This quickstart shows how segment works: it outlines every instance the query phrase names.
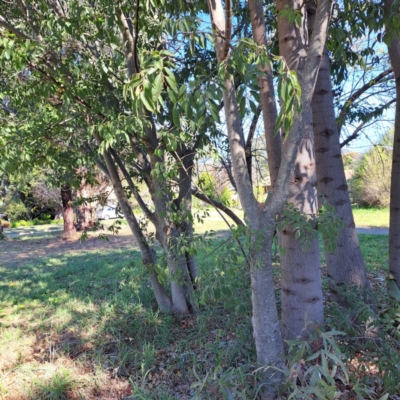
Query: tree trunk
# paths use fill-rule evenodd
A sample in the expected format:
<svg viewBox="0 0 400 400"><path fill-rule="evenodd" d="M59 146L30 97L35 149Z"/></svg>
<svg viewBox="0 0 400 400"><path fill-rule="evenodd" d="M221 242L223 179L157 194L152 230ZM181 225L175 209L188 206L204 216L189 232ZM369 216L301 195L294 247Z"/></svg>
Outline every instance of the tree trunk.
<svg viewBox="0 0 400 400"><path fill-rule="evenodd" d="M86 229L91 229L94 225L97 219L94 210L92 203L88 202L87 199L89 195L87 188L88 184L82 176L82 181L78 190L77 191L77 197L81 198L84 202L76 207L77 221L76 228L78 231L82 231Z"/></svg>
<svg viewBox="0 0 400 400"><path fill-rule="evenodd" d="M118 171L110 154L109 150L105 150L103 155L115 193L122 211L127 221L132 233L141 252L143 264L147 267L151 284L159 309L163 312L172 313L174 310L172 303L163 285L159 282L157 274L155 271L155 263L156 265L155 252L150 247L140 228L139 224L134 214L130 205L118 174Z"/></svg>
<svg viewBox="0 0 400 400"><path fill-rule="evenodd" d="M148 178L148 186L155 208L154 219L154 223L156 230L156 238L161 243L167 262L168 269L171 277L171 289L172 301L175 312L182 314L196 313L196 309L193 296L193 286L190 269L193 269L194 278L197 277L197 270L194 271L195 264L190 264L184 254L181 254L182 240L191 240L184 232L181 236L179 229L179 224L176 220L177 214L190 212L190 210L171 209L169 191L167 187L167 183L162 176L149 177ZM153 168L159 161L158 157L151 156ZM183 206L181 201L179 207Z"/></svg>
<svg viewBox="0 0 400 400"><path fill-rule="evenodd" d="M314 326L323 323L323 302L320 267L320 256L318 238L312 239L308 248L303 250L300 242L296 237L296 232L292 226L288 226L279 234L281 246L286 250L281 256L282 282L282 316L281 324L283 337L288 339L300 336L307 337ZM313 133L311 129L304 131L302 139L297 155L288 202L292 203L300 212L309 216L316 215L318 210L316 187L316 180ZM284 57L289 68L296 71L299 82L303 86L308 46L307 22L303 11L302 25L298 28L295 23L290 23L287 16L278 16L278 27L280 55ZM278 13L287 7L300 10L303 5L302 1L277 0L277 7ZM301 110L306 126L312 126L312 115L311 108Z"/></svg>
<svg viewBox="0 0 400 400"><path fill-rule="evenodd" d="M163 155L156 155L156 150L162 150L163 146L157 136L157 132L153 117L150 111L141 116L146 118L148 123L144 128L145 143L148 156L138 150L139 146L134 142L136 138L131 138L131 144L141 165L146 172L146 183L149 189L155 208L153 223L156 229L156 238L160 242L167 260L168 269L171 277L172 308L174 312L185 314L195 311L193 295L193 286L190 275L198 275L194 257L187 259L185 255L182 255L180 250L182 238L178 228L178 224L173 221L175 210L171 209L171 196L166 178L160 174L154 174L150 172L159 170L159 165L165 165ZM125 44L125 54L129 79L137 72L139 67L135 52L135 47L131 20L123 13L121 9L117 9L117 13L122 25L122 32ZM186 194L191 198L191 189Z"/></svg>
<svg viewBox="0 0 400 400"><path fill-rule="evenodd" d="M63 234L63 238L68 238L73 237L76 233L74 222L74 213L72 205L72 194L71 189L69 184L65 184L61 189L61 194L63 210L64 227Z"/></svg>
<svg viewBox="0 0 400 400"><path fill-rule="evenodd" d="M281 139L280 134L273 135L277 117L277 107L274 92L272 70L267 62L265 67L262 71L266 74L258 79L260 90L260 96L265 134L268 159L268 163L270 178L270 186L275 187L281 160ZM254 41L259 45L264 47L267 52L266 30L263 5L260 0L250 0L248 1Z"/></svg>
<svg viewBox="0 0 400 400"><path fill-rule="evenodd" d="M322 0L319 7L316 20L317 31L313 36L305 64L305 73L307 78L303 80L302 93L302 112L294 117L293 126L283 147L282 161L279 170L274 192L265 204L259 204L256 200L252 190L251 181L247 167L242 128L237 105L234 83L232 78L228 78L224 83L223 98L226 124L233 165L234 177L242 207L246 214L246 218L252 238L248 261L250 265L252 289L253 325L253 335L255 340L258 362L269 365L263 380L264 385L261 394L262 399L277 399L275 384L280 375L273 377L267 372L272 370L271 366L278 365L283 349L282 339L279 332L277 315L274 294L274 283L272 277L271 246L276 217L281 211L289 194L292 174L295 165L298 149L304 131L307 138L312 134L312 126L310 122L312 94L314 90L317 70L325 41L331 6L330 0ZM221 0L209 0L208 4L215 36L215 46L218 62L223 62L226 55L226 40L230 35L226 30L224 14ZM260 246L260 242L266 246ZM232 16L228 15L227 20Z"/></svg>
<svg viewBox="0 0 400 400"><path fill-rule="evenodd" d="M387 25L387 34L394 34L391 41L388 46L390 58L396 81L396 109L394 134L392 167L391 176L390 209L389 247L389 269L395 280L398 287L400 288L400 187L399 183L400 171L400 38L396 35L394 30ZM387 0L385 5L387 17L389 15L393 2L392 0ZM397 20L399 17L398 7L395 11Z"/></svg>
<svg viewBox="0 0 400 400"><path fill-rule="evenodd" d="M267 221L263 214L263 209L257 202L253 193L250 176L247 168L242 127L239 115L234 83L232 76L224 83L223 102L230 149L232 154L234 177L242 207L247 216L247 220L256 243L252 243L249 255L252 295L252 315L253 334L257 355L257 360L261 365L274 366L279 365L280 358L283 353L283 344L279 329L279 321L277 311L272 270L271 247L274 225L268 229L268 225L262 223ZM212 22L212 26L215 33L217 59L219 63L224 61L226 44L222 38L225 37L225 18L221 0L209 0L208 4ZM279 374L271 374L273 369L269 368L261 377L262 381L266 384L262 393L262 399L276 399L276 379L279 379Z"/></svg>
<svg viewBox="0 0 400 400"><path fill-rule="evenodd" d="M334 252L328 252L325 245L325 257L327 265L327 270L333 300L345 306L347 302L339 295L336 289L344 284L356 286L360 289L370 287L356 231L344 169L340 144L340 136L336 122L333 98L329 55L325 47L321 62L312 104L315 147L316 169L318 180L317 189L320 196L333 206L345 225L339 234L337 248ZM307 8L310 31L311 32L314 21L315 9L315 3L308 3Z"/></svg>

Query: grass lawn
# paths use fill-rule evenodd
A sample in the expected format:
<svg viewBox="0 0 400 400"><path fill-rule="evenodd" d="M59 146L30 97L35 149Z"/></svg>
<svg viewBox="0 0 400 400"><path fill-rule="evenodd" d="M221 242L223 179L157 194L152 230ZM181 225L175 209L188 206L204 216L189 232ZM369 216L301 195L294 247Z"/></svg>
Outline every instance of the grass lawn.
<svg viewBox="0 0 400 400"><path fill-rule="evenodd" d="M137 250L123 235L114 242L94 245L79 243L64 250L59 242L55 251L43 254L32 251L31 257L24 258L17 264L0 262L0 399L8 400L106 399L253 399L256 388L253 377L255 354L252 340L249 277L240 257L233 262L234 242L229 240L225 246L219 247L227 237L226 226L213 213L206 224L197 226L199 232L214 230L219 234L213 241L214 248L201 249L198 257L200 281L199 299L204 301L197 316L164 316L157 312L154 298ZM371 277L382 275L387 269L387 236L360 235L361 246ZM14 239L0 243L0 257L10 251L26 252L30 244L33 249L54 244L55 238L21 235L25 240ZM279 268L275 276L279 281ZM354 383L359 376L353 375Z"/></svg>
<svg viewBox="0 0 400 400"><path fill-rule="evenodd" d="M370 209L354 208L353 213L355 221L357 227L378 227L389 228L389 208L375 209Z"/></svg>

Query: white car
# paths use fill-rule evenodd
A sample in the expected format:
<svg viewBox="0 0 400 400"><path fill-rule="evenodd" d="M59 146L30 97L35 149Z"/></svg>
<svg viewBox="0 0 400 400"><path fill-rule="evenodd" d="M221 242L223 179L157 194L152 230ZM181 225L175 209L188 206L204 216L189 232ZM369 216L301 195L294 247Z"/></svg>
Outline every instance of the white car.
<svg viewBox="0 0 400 400"><path fill-rule="evenodd" d="M117 205L105 205L97 209L96 215L98 219L102 219L107 220L109 219L123 217L123 216L119 210Z"/></svg>

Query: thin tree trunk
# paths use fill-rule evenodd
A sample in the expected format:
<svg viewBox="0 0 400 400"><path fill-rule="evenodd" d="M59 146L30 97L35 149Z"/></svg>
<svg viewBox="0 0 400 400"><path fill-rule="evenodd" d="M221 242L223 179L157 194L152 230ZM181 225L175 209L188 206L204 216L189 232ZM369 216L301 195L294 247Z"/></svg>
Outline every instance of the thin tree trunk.
<svg viewBox="0 0 400 400"><path fill-rule="evenodd" d="M68 238L73 237L76 233L74 222L74 213L72 205L72 194L71 189L69 184L65 184L67 185L62 186L61 191L64 224L63 237Z"/></svg>
<svg viewBox="0 0 400 400"><path fill-rule="evenodd" d="M267 62L262 71L266 74L258 79L260 90L260 98L262 110L267 152L268 156L268 163L270 178L270 186L275 187L281 160L281 139L280 134L273 135L277 117L277 110L273 84L273 78L270 66ZM254 41L259 45L264 47L267 52L266 29L264 14L263 3L259 0L248 0Z"/></svg>
<svg viewBox="0 0 400 400"><path fill-rule="evenodd" d="M142 116L147 118L149 124L145 126L145 139L148 155L149 153L150 164L144 154L135 154L140 158L139 163L143 162L146 166L151 168L147 172L147 184L155 207L154 220L153 222L156 229L156 238L162 245L167 261L168 268L171 275L171 290L173 310L178 313L184 314L196 312L192 294L193 290L193 286L191 280L191 274L197 275L197 270L194 258L187 260L185 256L180 254L180 234L177 225L171 219L172 215L171 210L169 205L171 201L168 185L166 179L162 176L151 176L150 170L157 171L156 165L164 162L163 156L155 155L155 149L161 150L163 146L159 144L156 128L151 112L147 112ZM134 73L139 73L135 50L135 43L132 24L130 19L123 13L121 9L116 9L117 13L122 25L122 32L125 43L125 55L128 72L128 77L131 79ZM139 148L132 137L131 144L136 151ZM190 189L187 196L191 196Z"/></svg>
<svg viewBox="0 0 400 400"><path fill-rule="evenodd" d="M257 360L261 365L274 366L279 365L280 358L283 353L283 344L279 329L279 323L274 292L274 284L272 271L271 246L274 226L269 229L262 223L266 220L262 214L262 209L257 202L253 193L250 176L247 168L242 127L239 115L233 78L232 77L224 83L223 99L226 123L233 164L234 177L241 204L247 216L247 220L256 243L252 243L250 251L250 270L252 294L252 315L253 334L257 355ZM225 18L221 0L208 0L209 9L215 34L217 59L219 63L224 60L224 41L221 37L225 37ZM276 380L280 377L278 373L271 374L272 368L266 370L266 374L262 376L262 381L267 385L263 388L262 399L276 399ZM262 242L264 246L260 246L260 241Z"/></svg>
<svg viewBox="0 0 400 400"><path fill-rule="evenodd" d="M398 287L400 288L400 186L399 182L400 172L400 39L388 25L387 27L387 34L394 34L391 42L388 47L390 58L396 81L396 109L394 134L392 167L391 176L390 209L389 247L389 269L395 280ZM392 0L387 0L385 5L387 17L389 15L393 2ZM397 7L396 14L397 20L399 17L399 12Z"/></svg>
<svg viewBox="0 0 400 400"><path fill-rule="evenodd" d="M159 283L155 268L156 260L154 250L150 248L150 247L140 228L139 224L134 214L127 198L119 177L118 172L110 153L107 149L103 154L103 155L115 193L122 211L127 221L132 233L141 252L143 264L147 267L151 284L159 309L163 312L172 313L174 310L172 303L163 285Z"/></svg>
<svg viewBox="0 0 400 400"><path fill-rule="evenodd" d="M353 285L360 289L370 287L356 231L344 169L341 152L340 137L336 121L333 98L329 55L325 46L312 103L315 147L316 169L318 180L317 188L319 193L327 202L333 206L345 225L339 234L337 248L334 252L328 252L325 245L325 257L327 265L327 270L333 300L345 306L346 302L337 291L337 288L343 285ZM311 2L307 6L309 32L311 32L314 23L315 9L315 3Z"/></svg>
<svg viewBox="0 0 400 400"><path fill-rule="evenodd" d="M303 250L300 241L296 237L296 230L291 226L287 226L280 234L280 242L285 251L281 256L282 282L282 315L281 320L282 334L284 338L307 337L314 326L323 323L323 300L320 267L320 256L318 238L311 239L310 245ZM314 150L314 141L312 129L304 131L302 139L297 155L288 202L293 204L301 212L311 217L318 212ZM301 86L304 80L308 41L307 23L303 9L302 25L298 28L295 23L290 23L287 16L278 16L278 28L280 55L284 57L289 68L296 71ZM277 7L278 13L286 7L300 10L304 2L300 0L277 0ZM312 116L311 107L307 111L303 109L302 114L307 126L312 126Z"/></svg>

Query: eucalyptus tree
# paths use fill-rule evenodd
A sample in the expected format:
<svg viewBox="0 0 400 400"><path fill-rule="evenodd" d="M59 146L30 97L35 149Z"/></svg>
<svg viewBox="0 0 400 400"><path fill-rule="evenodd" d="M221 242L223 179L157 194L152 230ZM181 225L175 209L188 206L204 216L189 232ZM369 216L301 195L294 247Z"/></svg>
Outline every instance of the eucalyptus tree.
<svg viewBox="0 0 400 400"><path fill-rule="evenodd" d="M296 337L304 331L307 320L315 324L321 324L323 320L323 301L321 281L319 245L317 235L310 238L306 249L298 238L296 223L285 227L280 234L280 242L285 250L281 257L282 281L282 328L284 336L290 338ZM304 3L300 1L295 2L279 0L277 3L279 48L280 54L286 61L288 68L296 72L301 86L307 77L306 62L308 48L307 15L304 8ZM295 168L293 173L288 200L297 210L311 218L317 215L318 211L313 131L306 129L302 133L301 141L296 158ZM313 127L312 111L311 107L302 111L308 127Z"/></svg>
<svg viewBox="0 0 400 400"><path fill-rule="evenodd" d="M237 102L234 82L229 70L229 58L231 19L229 3L226 8L227 16L225 16L221 1L209 0L209 7L215 39L216 56L222 71L223 83L223 96L226 124L232 157L234 176L241 204L246 214L246 223L251 236L249 258L252 292L253 322L253 333L255 341L258 361L264 365L273 365L277 363L283 348L275 301L272 273L271 246L276 224L276 218L282 210L288 197L292 182L291 178L296 165L297 153L305 131L309 133L312 128L310 119L312 96L321 55L325 41L331 7L331 1L322 1L318 3L315 29L309 46L305 54L305 66L301 84L301 111L299 105L300 99L294 100L296 88L299 92L298 84L293 74L285 81L292 98L292 107L297 103L295 111L288 106L289 113L280 119L289 121L287 136L284 143L282 159L274 191L264 204L258 203L254 196L247 166L242 126ZM267 386L263 394L264 398L276 398L273 390ZM306 309L310 303L307 298L305 303L297 305ZM273 380L272 374L267 370L265 379ZM261 66L270 60L266 56ZM315 298L310 298L312 304ZM289 101L288 96L283 99Z"/></svg>
<svg viewBox="0 0 400 400"><path fill-rule="evenodd" d="M344 223L338 238L337 248L331 251L325 245L325 255L333 299L341 303L346 302L337 291L338 287L346 285L352 285L361 289L370 287L369 285L356 231L344 169L341 153L340 134L336 120L331 75L331 67L328 50L325 46L322 58L312 104L313 108L313 124L315 143L316 172L318 177L318 193L326 201L333 206ZM312 32L315 12L315 3L311 2L307 6L309 32ZM344 46L337 43L335 49L337 57L345 51L342 47L342 53L336 49ZM346 105L347 111L350 111L350 107Z"/></svg>

